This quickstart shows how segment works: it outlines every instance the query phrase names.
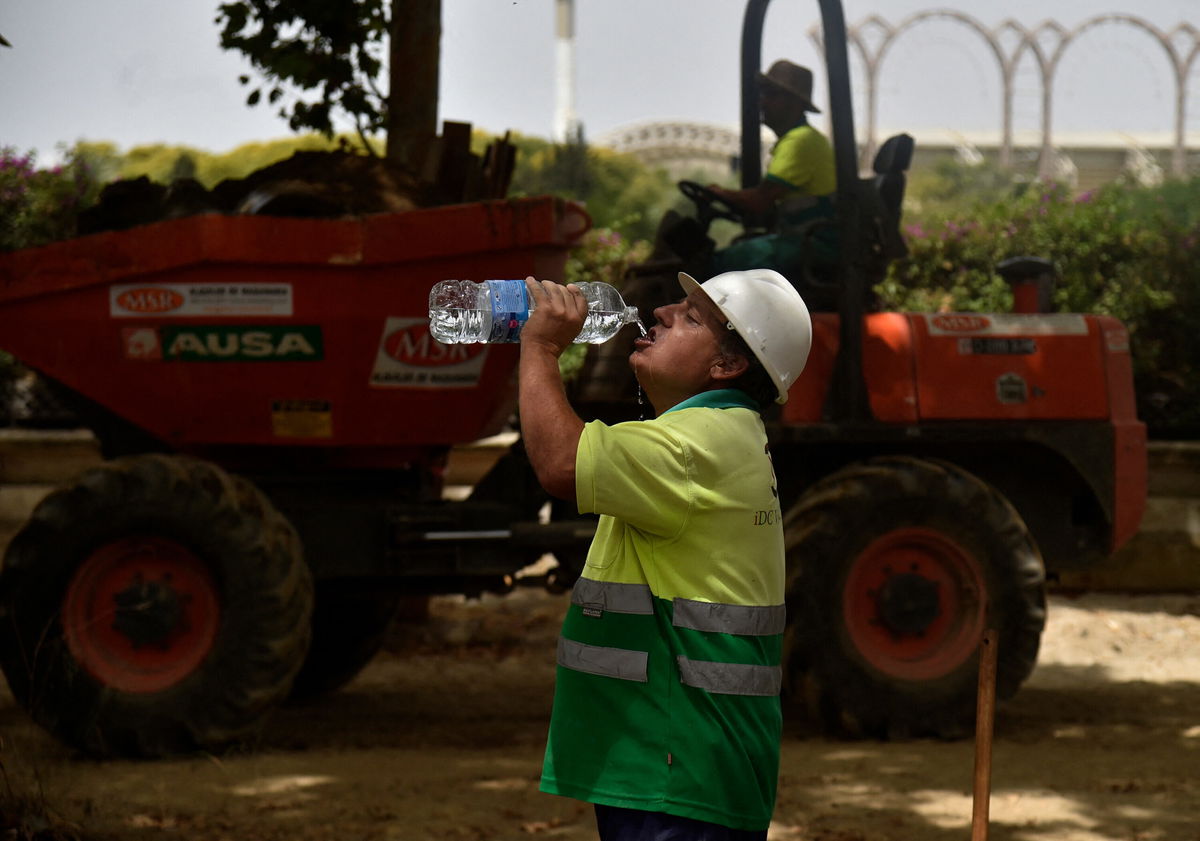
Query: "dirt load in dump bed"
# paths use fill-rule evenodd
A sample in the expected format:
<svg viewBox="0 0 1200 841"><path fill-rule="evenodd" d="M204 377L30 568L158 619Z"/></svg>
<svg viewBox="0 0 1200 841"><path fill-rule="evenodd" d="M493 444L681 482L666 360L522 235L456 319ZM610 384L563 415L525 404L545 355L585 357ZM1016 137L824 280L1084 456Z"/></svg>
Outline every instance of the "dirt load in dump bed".
<svg viewBox="0 0 1200 841"><path fill-rule="evenodd" d="M427 191L408 173L380 158L344 152L301 151L282 161L256 171L244 178L223 180L209 191L193 178L181 178L166 186L144 177L116 181L106 186L97 204L79 214L78 233L87 234L107 230L119 230L160 220L211 212L322 218L411 210L428 202Z"/></svg>

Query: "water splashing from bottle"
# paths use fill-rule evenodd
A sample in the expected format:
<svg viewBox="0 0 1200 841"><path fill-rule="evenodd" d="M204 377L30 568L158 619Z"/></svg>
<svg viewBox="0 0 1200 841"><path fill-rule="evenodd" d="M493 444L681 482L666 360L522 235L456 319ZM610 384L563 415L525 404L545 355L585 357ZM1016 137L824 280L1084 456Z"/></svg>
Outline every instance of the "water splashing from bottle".
<svg viewBox="0 0 1200 841"><path fill-rule="evenodd" d="M645 405L644 394L640 382L637 382L637 401L639 409L639 420L643 421L646 419L645 412ZM648 332L644 323L638 318L634 322L638 328L642 337L648 336Z"/></svg>

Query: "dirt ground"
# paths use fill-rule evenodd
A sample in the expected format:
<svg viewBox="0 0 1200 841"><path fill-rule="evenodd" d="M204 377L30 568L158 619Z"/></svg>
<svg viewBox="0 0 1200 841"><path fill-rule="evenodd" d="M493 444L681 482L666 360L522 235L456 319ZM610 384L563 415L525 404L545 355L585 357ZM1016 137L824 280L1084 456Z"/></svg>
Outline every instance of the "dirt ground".
<svg viewBox="0 0 1200 841"><path fill-rule="evenodd" d="M594 839L590 807L536 791L553 684L553 646L566 598L530 590L481 601L435 599L429 625L396 629L387 648L349 687L316 703L282 710L273 717L258 750L233 755L150 762L80 760L36 729L6 693L0 696L0 748L10 803L24 797L31 806L21 839L49 826L86 838L131 839L411 841L454 839ZM1010 841L1200 841L1200 596L1053 597L1039 665L1024 689L998 710L992 776L990 839ZM973 743L923 741L890 743L830 741L793 720L785 733L778 805L770 834L772 841L947 841L971 838Z"/></svg>

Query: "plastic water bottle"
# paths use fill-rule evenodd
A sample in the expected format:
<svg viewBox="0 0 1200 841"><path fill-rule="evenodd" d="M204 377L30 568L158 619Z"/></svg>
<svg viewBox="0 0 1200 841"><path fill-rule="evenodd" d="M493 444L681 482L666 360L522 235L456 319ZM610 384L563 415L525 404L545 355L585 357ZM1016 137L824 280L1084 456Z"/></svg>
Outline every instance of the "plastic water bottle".
<svg viewBox="0 0 1200 841"><path fill-rule="evenodd" d="M486 280L480 283L467 280L443 280L432 288L429 298L430 332L435 339L444 344L489 343L509 343L519 341L520 332L534 307L534 302L529 300L524 280ZM599 344L609 340L626 324L640 324L638 308L625 305L617 289L605 282L585 282L577 284L587 300L589 313L575 343Z"/></svg>

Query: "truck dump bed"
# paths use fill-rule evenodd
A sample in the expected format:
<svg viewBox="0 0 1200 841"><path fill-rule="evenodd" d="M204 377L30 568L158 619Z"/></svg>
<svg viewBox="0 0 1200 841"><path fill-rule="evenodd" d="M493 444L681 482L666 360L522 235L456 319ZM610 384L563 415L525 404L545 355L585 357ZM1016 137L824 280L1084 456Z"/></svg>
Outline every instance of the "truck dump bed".
<svg viewBox="0 0 1200 841"><path fill-rule="evenodd" d="M430 286L445 278L563 277L568 250L590 224L580 206L546 197L468 204L345 219L303 219L210 215L181 218L117 232L106 232L0 256L0 349L183 452L233 445L355 448L357 459L400 457L407 448L468 442L499 431L512 407L516 346L442 346L428 332L427 299Z"/></svg>

